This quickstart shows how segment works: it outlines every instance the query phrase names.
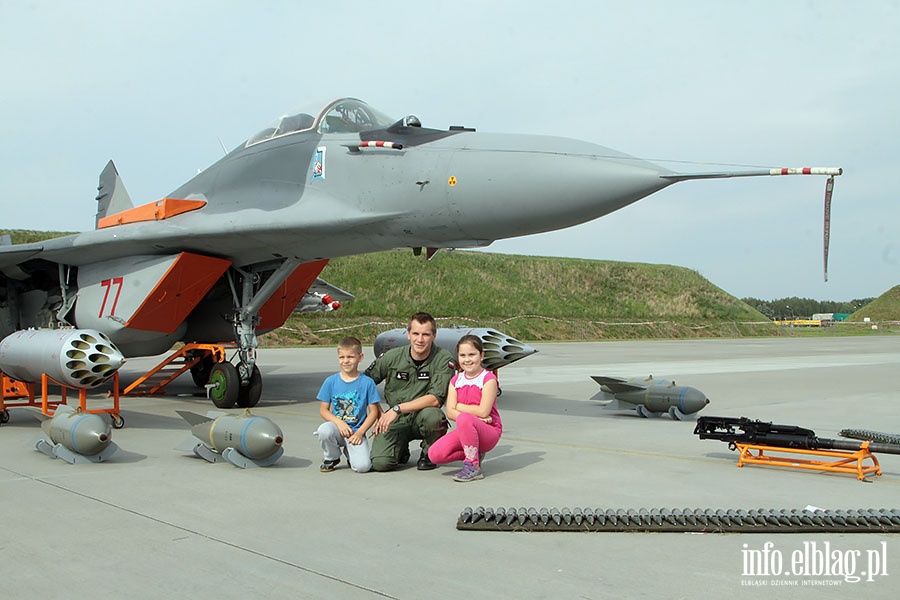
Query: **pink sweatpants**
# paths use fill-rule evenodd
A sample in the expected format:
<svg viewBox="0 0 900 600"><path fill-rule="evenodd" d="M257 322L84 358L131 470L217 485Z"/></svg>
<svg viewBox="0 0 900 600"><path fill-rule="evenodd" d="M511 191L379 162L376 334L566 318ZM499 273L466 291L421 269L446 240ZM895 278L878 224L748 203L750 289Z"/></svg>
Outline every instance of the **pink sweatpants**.
<svg viewBox="0 0 900 600"><path fill-rule="evenodd" d="M479 453L485 453L493 449L499 441L502 431L501 427L486 423L477 417L467 413L460 413L456 422L456 428L450 431L433 443L429 449L428 454L429 459L436 464L443 464L459 461L470 461L474 466L479 467Z"/></svg>

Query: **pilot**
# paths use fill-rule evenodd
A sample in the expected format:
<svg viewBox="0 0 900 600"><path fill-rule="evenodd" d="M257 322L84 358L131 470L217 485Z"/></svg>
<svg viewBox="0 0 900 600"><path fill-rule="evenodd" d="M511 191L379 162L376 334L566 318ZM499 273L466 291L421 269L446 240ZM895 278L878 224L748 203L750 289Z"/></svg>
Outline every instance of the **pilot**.
<svg viewBox="0 0 900 600"><path fill-rule="evenodd" d="M447 432L448 424L441 408L445 402L450 379L455 371L452 354L434 345L436 326L434 318L429 313L419 312L412 316L407 328L410 345L391 349L375 360L364 373L378 383L385 381L384 398L389 407L375 424L371 450L372 469L376 471L390 471L408 462L410 457L409 444L411 440L420 439L421 453L417 463L418 470L431 470L437 466L428 459L428 450L433 443Z"/></svg>

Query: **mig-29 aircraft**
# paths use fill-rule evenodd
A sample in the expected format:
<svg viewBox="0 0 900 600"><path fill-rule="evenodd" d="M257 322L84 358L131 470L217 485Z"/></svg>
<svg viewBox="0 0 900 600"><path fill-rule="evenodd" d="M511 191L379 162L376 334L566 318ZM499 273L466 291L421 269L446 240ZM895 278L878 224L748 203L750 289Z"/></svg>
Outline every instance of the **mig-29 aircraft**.
<svg viewBox="0 0 900 600"><path fill-rule="evenodd" d="M471 128L429 129L413 115L397 120L354 98L341 98L318 108L283 117L258 133L161 200L134 208L111 161L101 175L95 230L36 243L0 246L0 337L28 328L67 326L104 333L126 357L155 355L170 349L175 342L236 343L235 365L227 360L194 371L195 381L213 383L212 398L218 407L256 405L262 384L256 354L258 336L282 325L313 284L330 258L407 247L430 256L440 248L482 247L500 239L565 228L601 217L677 182L694 179L802 173L829 175L826 202L838 169L780 169L690 174L678 173L596 144L558 137L480 133ZM552 177L535 178L535 173L551 173Z"/></svg>

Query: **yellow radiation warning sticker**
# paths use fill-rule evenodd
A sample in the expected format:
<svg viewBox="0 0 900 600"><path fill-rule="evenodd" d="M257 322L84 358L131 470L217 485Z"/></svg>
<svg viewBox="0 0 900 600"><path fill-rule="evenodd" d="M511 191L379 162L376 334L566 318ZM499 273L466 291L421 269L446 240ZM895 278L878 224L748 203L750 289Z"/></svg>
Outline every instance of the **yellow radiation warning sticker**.
<svg viewBox="0 0 900 600"><path fill-rule="evenodd" d="M455 186L457 182L457 178L454 176L450 176L448 180L448 185L451 186Z"/></svg>

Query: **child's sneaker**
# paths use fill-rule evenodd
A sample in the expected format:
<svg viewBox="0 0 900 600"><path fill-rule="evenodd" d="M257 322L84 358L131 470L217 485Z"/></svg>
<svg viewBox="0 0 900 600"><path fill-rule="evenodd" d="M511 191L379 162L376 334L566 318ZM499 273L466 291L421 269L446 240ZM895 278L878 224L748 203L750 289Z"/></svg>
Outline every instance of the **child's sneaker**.
<svg viewBox="0 0 900 600"><path fill-rule="evenodd" d="M464 462L463 468L458 473L453 476L453 480L459 482L467 482L482 479L484 477L480 469L475 467L471 462Z"/></svg>
<svg viewBox="0 0 900 600"><path fill-rule="evenodd" d="M333 460L325 460L320 467L320 472L327 473L325 472L330 472L334 471L336 467L340 464L340 458Z"/></svg>

